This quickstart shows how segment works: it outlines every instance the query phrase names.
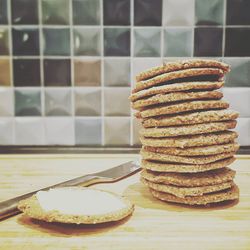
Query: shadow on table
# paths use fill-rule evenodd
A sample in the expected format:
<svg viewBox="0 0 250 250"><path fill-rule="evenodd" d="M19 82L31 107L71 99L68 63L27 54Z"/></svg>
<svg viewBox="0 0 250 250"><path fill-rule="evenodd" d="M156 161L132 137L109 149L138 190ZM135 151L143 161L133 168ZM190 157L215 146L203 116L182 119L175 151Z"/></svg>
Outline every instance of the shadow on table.
<svg viewBox="0 0 250 250"><path fill-rule="evenodd" d="M144 208L157 209L169 211L181 212L184 211L200 211L219 210L226 209L235 206L239 201L237 200L220 202L220 203L209 204L204 206L193 206L175 203L169 203L162 201L159 200L153 197L150 193L147 187L142 184L142 183L139 182L129 186L124 192L123 195L129 199L129 200L137 206Z"/></svg>

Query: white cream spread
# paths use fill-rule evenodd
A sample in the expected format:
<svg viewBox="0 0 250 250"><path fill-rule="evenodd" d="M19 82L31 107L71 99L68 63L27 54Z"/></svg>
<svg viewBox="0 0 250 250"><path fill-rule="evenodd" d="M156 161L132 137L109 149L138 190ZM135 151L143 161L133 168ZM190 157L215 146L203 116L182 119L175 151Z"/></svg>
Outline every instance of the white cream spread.
<svg viewBox="0 0 250 250"><path fill-rule="evenodd" d="M56 210L63 214L78 215L100 215L111 212L116 212L116 211L126 207L126 204L120 199L114 195L110 193L99 190L85 188L59 188L57 189L51 189L47 191L41 191L37 192L36 196L38 200L41 207L46 211Z"/></svg>

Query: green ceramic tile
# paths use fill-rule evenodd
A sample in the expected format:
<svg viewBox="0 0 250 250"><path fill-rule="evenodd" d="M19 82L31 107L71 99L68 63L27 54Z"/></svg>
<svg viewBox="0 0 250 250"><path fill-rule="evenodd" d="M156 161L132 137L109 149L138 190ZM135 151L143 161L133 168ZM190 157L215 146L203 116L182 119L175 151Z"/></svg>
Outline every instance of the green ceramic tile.
<svg viewBox="0 0 250 250"><path fill-rule="evenodd" d="M9 40L8 29L6 28L0 28L0 55L8 55L9 53Z"/></svg>
<svg viewBox="0 0 250 250"><path fill-rule="evenodd" d="M15 92L15 115L18 116L40 116L41 114L41 99L40 90L29 89L25 89L19 90L21 89L16 89Z"/></svg>
<svg viewBox="0 0 250 250"><path fill-rule="evenodd" d="M224 0L196 0L195 3L195 21L196 25L222 25L223 23L223 12Z"/></svg>
<svg viewBox="0 0 250 250"><path fill-rule="evenodd" d="M75 28L74 31L74 53L75 55L98 56L101 54L101 47L100 32L101 32L100 28Z"/></svg>
<svg viewBox="0 0 250 250"><path fill-rule="evenodd" d="M71 1L65 0L42 0L42 19L44 24L66 25L70 24L69 23L69 2Z"/></svg>
<svg viewBox="0 0 250 250"><path fill-rule="evenodd" d="M164 56L171 57L187 57L191 56L193 43L192 42L192 29L190 28L168 28L164 30Z"/></svg>
<svg viewBox="0 0 250 250"><path fill-rule="evenodd" d="M98 0L73 0L72 5L73 3L73 20L74 24L79 25L99 25L100 23L100 1Z"/></svg>

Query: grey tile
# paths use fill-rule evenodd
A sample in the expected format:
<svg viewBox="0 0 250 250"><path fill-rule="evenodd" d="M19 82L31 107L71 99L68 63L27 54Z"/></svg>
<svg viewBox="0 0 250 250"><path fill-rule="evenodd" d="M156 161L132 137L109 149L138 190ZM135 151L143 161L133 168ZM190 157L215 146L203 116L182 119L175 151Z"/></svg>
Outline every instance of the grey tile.
<svg viewBox="0 0 250 250"><path fill-rule="evenodd" d="M121 88L113 87L109 87L104 89L104 112L105 116L130 116L130 103L128 99L128 98L130 94L130 88Z"/></svg>
<svg viewBox="0 0 250 250"><path fill-rule="evenodd" d="M0 55L9 55L9 33L7 28L1 28L0 26Z"/></svg>
<svg viewBox="0 0 250 250"><path fill-rule="evenodd" d="M9 88L5 88L1 87L0 90L0 116L13 116L14 112L14 100L13 89Z"/></svg>
<svg viewBox="0 0 250 250"><path fill-rule="evenodd" d="M145 29L141 28L142 29L135 29L134 32L134 56L137 57L156 57L160 56L161 46L161 30L156 28L152 29L146 28Z"/></svg>
<svg viewBox="0 0 250 250"><path fill-rule="evenodd" d="M0 22L1 26L3 24L7 24L8 22L8 13L7 0L0 0L0 7L1 5L0 12Z"/></svg>
<svg viewBox="0 0 250 250"><path fill-rule="evenodd" d="M71 1L65 0L42 0L42 18L43 24L47 24L64 25L68 25L69 23L69 2Z"/></svg>
<svg viewBox="0 0 250 250"><path fill-rule="evenodd" d="M104 56L130 56L130 29L128 28L104 28Z"/></svg>
<svg viewBox="0 0 250 250"><path fill-rule="evenodd" d="M73 21L75 25L99 25L100 23L100 0L74 0L72 1L73 7Z"/></svg>
<svg viewBox="0 0 250 250"><path fill-rule="evenodd" d="M43 29L43 40L44 38L43 47L43 51L44 55L64 56L69 56L70 54L70 32L68 28L45 28L47 29Z"/></svg>
<svg viewBox="0 0 250 250"><path fill-rule="evenodd" d="M0 121L0 145L13 145L14 143L14 122L13 118L1 118Z"/></svg>
<svg viewBox="0 0 250 250"><path fill-rule="evenodd" d="M45 119L44 123L45 127L45 141L46 145L73 145L75 144L74 125L74 118L68 117L50 117Z"/></svg>
<svg viewBox="0 0 250 250"><path fill-rule="evenodd" d="M104 123L104 138L105 138L104 142L105 146L128 146L130 143L130 118L118 117L111 117L109 118L105 118Z"/></svg>
<svg viewBox="0 0 250 250"><path fill-rule="evenodd" d="M224 0L208 0L210 1L204 0L196 0L195 3L195 21L196 25L221 25L223 24Z"/></svg>
<svg viewBox="0 0 250 250"><path fill-rule="evenodd" d="M72 115L71 95L71 92L70 88L46 88L44 93L45 111L45 115L48 116L68 116Z"/></svg>
<svg viewBox="0 0 250 250"><path fill-rule="evenodd" d="M177 0L179 1L173 0L163 0L163 24L167 26L192 26L194 23L194 0Z"/></svg>
<svg viewBox="0 0 250 250"><path fill-rule="evenodd" d="M75 91L75 115L78 116L100 116L101 114L101 88L76 88Z"/></svg>
<svg viewBox="0 0 250 250"><path fill-rule="evenodd" d="M44 145L45 138L44 123L43 118L27 117L18 117L20 118L15 118L15 144L18 145Z"/></svg>
<svg viewBox="0 0 250 250"><path fill-rule="evenodd" d="M102 141L102 131L101 126L102 128L102 123L101 118L76 118L75 123L75 136L76 144L79 145L101 145Z"/></svg>
<svg viewBox="0 0 250 250"><path fill-rule="evenodd" d="M105 58L104 61L104 85L107 86L129 86L130 84L130 60L128 59L109 59Z"/></svg>
<svg viewBox="0 0 250 250"><path fill-rule="evenodd" d="M41 96L40 89L23 88L21 89L16 89L15 92L15 116L40 116L41 114Z"/></svg>
<svg viewBox="0 0 250 250"><path fill-rule="evenodd" d="M100 28L74 28L74 54L78 56L82 55L89 56L99 56L101 53L101 38L100 36L101 32Z"/></svg>
<svg viewBox="0 0 250 250"><path fill-rule="evenodd" d="M237 125L235 129L239 136L237 139L238 143L242 146L250 146L250 118L238 118L237 121Z"/></svg>
<svg viewBox="0 0 250 250"><path fill-rule="evenodd" d="M250 59L248 58L223 58L223 61L229 64L231 68L231 70L226 76L225 86L228 87L250 87L250 80L249 82L250 76Z"/></svg>
<svg viewBox="0 0 250 250"><path fill-rule="evenodd" d="M192 56L192 48L193 44L192 37L192 29L190 28L166 28L164 32L164 56L175 57L188 57Z"/></svg>
<svg viewBox="0 0 250 250"><path fill-rule="evenodd" d="M132 140L133 145L137 146L141 146L141 142L139 136L139 131L142 127L142 126L141 122L137 119L133 119L132 124L133 122L133 142Z"/></svg>

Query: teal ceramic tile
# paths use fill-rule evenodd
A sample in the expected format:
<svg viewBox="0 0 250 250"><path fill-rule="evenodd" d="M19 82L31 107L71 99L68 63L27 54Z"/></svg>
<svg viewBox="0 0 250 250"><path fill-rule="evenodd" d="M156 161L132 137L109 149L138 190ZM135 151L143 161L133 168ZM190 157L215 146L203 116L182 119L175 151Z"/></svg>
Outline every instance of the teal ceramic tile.
<svg viewBox="0 0 250 250"><path fill-rule="evenodd" d="M23 88L21 89L15 89L15 116L40 116L41 114L41 94L39 89Z"/></svg>
<svg viewBox="0 0 250 250"><path fill-rule="evenodd" d="M107 146L126 146L130 145L130 118L124 117L110 117L104 119L104 145Z"/></svg>
<svg viewBox="0 0 250 250"><path fill-rule="evenodd" d="M68 117L47 117L44 122L45 128L45 141L46 145L73 145L75 144L74 125L74 118Z"/></svg>
<svg viewBox="0 0 250 250"><path fill-rule="evenodd" d="M44 93L45 111L45 115L48 116L68 116L72 115L71 95L71 91L70 88L46 88Z"/></svg>
<svg viewBox="0 0 250 250"><path fill-rule="evenodd" d="M160 56L161 46L161 30L159 29L151 29L147 28L145 29L135 29L134 32L134 56L137 57L156 57Z"/></svg>
<svg viewBox="0 0 250 250"><path fill-rule="evenodd" d="M44 40L43 45L43 49L44 55L65 56L69 56L70 54L70 32L68 28L45 28L47 29L43 29L43 38Z"/></svg>
<svg viewBox="0 0 250 250"><path fill-rule="evenodd" d="M100 56L101 54L101 39L100 35L101 33L101 29L99 28L74 28L74 54L78 56L84 55L85 56Z"/></svg>
<svg viewBox="0 0 250 250"><path fill-rule="evenodd" d="M33 117L17 117L19 118L15 118L15 126L14 124L15 130L15 144L18 145L31 145L29 146L36 145L44 145L45 143L45 139L44 122L43 118Z"/></svg>
<svg viewBox="0 0 250 250"><path fill-rule="evenodd" d="M1 28L0 26L0 56L3 55L8 55L9 53L9 36L8 29L6 28Z"/></svg>
<svg viewBox="0 0 250 250"><path fill-rule="evenodd" d="M0 116L13 116L14 112L14 105L13 90L11 88L1 87L0 90Z"/></svg>
<svg viewBox="0 0 250 250"><path fill-rule="evenodd" d="M163 25L168 26L190 26L194 25L194 0L163 0Z"/></svg>
<svg viewBox="0 0 250 250"><path fill-rule="evenodd" d="M104 56L130 56L130 29L128 28L104 28Z"/></svg>
<svg viewBox="0 0 250 250"><path fill-rule="evenodd" d="M130 102L128 98L130 94L130 88L125 88L119 87L121 88L113 87L106 87L108 88L104 88L104 112L105 116L130 116Z"/></svg>
<svg viewBox="0 0 250 250"><path fill-rule="evenodd" d="M101 114L101 88L89 88L85 87L87 88L76 88L75 91L75 98L74 96L75 104L75 115L78 116L100 116Z"/></svg>
<svg viewBox="0 0 250 250"><path fill-rule="evenodd" d="M7 4L7 0L0 0L0 25L5 24L9 23L8 22L8 11Z"/></svg>
<svg viewBox="0 0 250 250"><path fill-rule="evenodd" d="M76 145L83 145L87 146L89 145L93 146L94 145L98 145L100 146L102 142L102 123L101 118L76 118L75 121L75 137Z"/></svg>
<svg viewBox="0 0 250 250"><path fill-rule="evenodd" d="M210 1L204 0L196 0L195 3L195 21L196 25L222 25L223 23L223 19L224 11L223 6L224 8L224 0L208 0Z"/></svg>
<svg viewBox="0 0 250 250"><path fill-rule="evenodd" d="M14 143L14 119L12 118L1 118L0 121L0 145L13 145Z"/></svg>
<svg viewBox="0 0 250 250"><path fill-rule="evenodd" d="M173 57L188 57L192 56L192 48L193 44L192 35L192 29L190 28L168 28L164 30L164 56Z"/></svg>
<svg viewBox="0 0 250 250"><path fill-rule="evenodd" d="M129 86L130 84L130 59L115 59L109 59L105 58L104 61L104 85L107 86Z"/></svg>
<svg viewBox="0 0 250 250"><path fill-rule="evenodd" d="M250 87L250 80L249 82L250 76L250 59L248 58L223 58L223 61L227 63L231 66L231 70L226 76L225 86L228 87Z"/></svg>
<svg viewBox="0 0 250 250"><path fill-rule="evenodd" d="M100 23L100 0L74 0L72 1L73 9L73 23L76 25L99 25Z"/></svg>
<svg viewBox="0 0 250 250"><path fill-rule="evenodd" d="M42 18L43 24L65 25L68 25L69 23L69 5L70 1L68 0L42 0Z"/></svg>

